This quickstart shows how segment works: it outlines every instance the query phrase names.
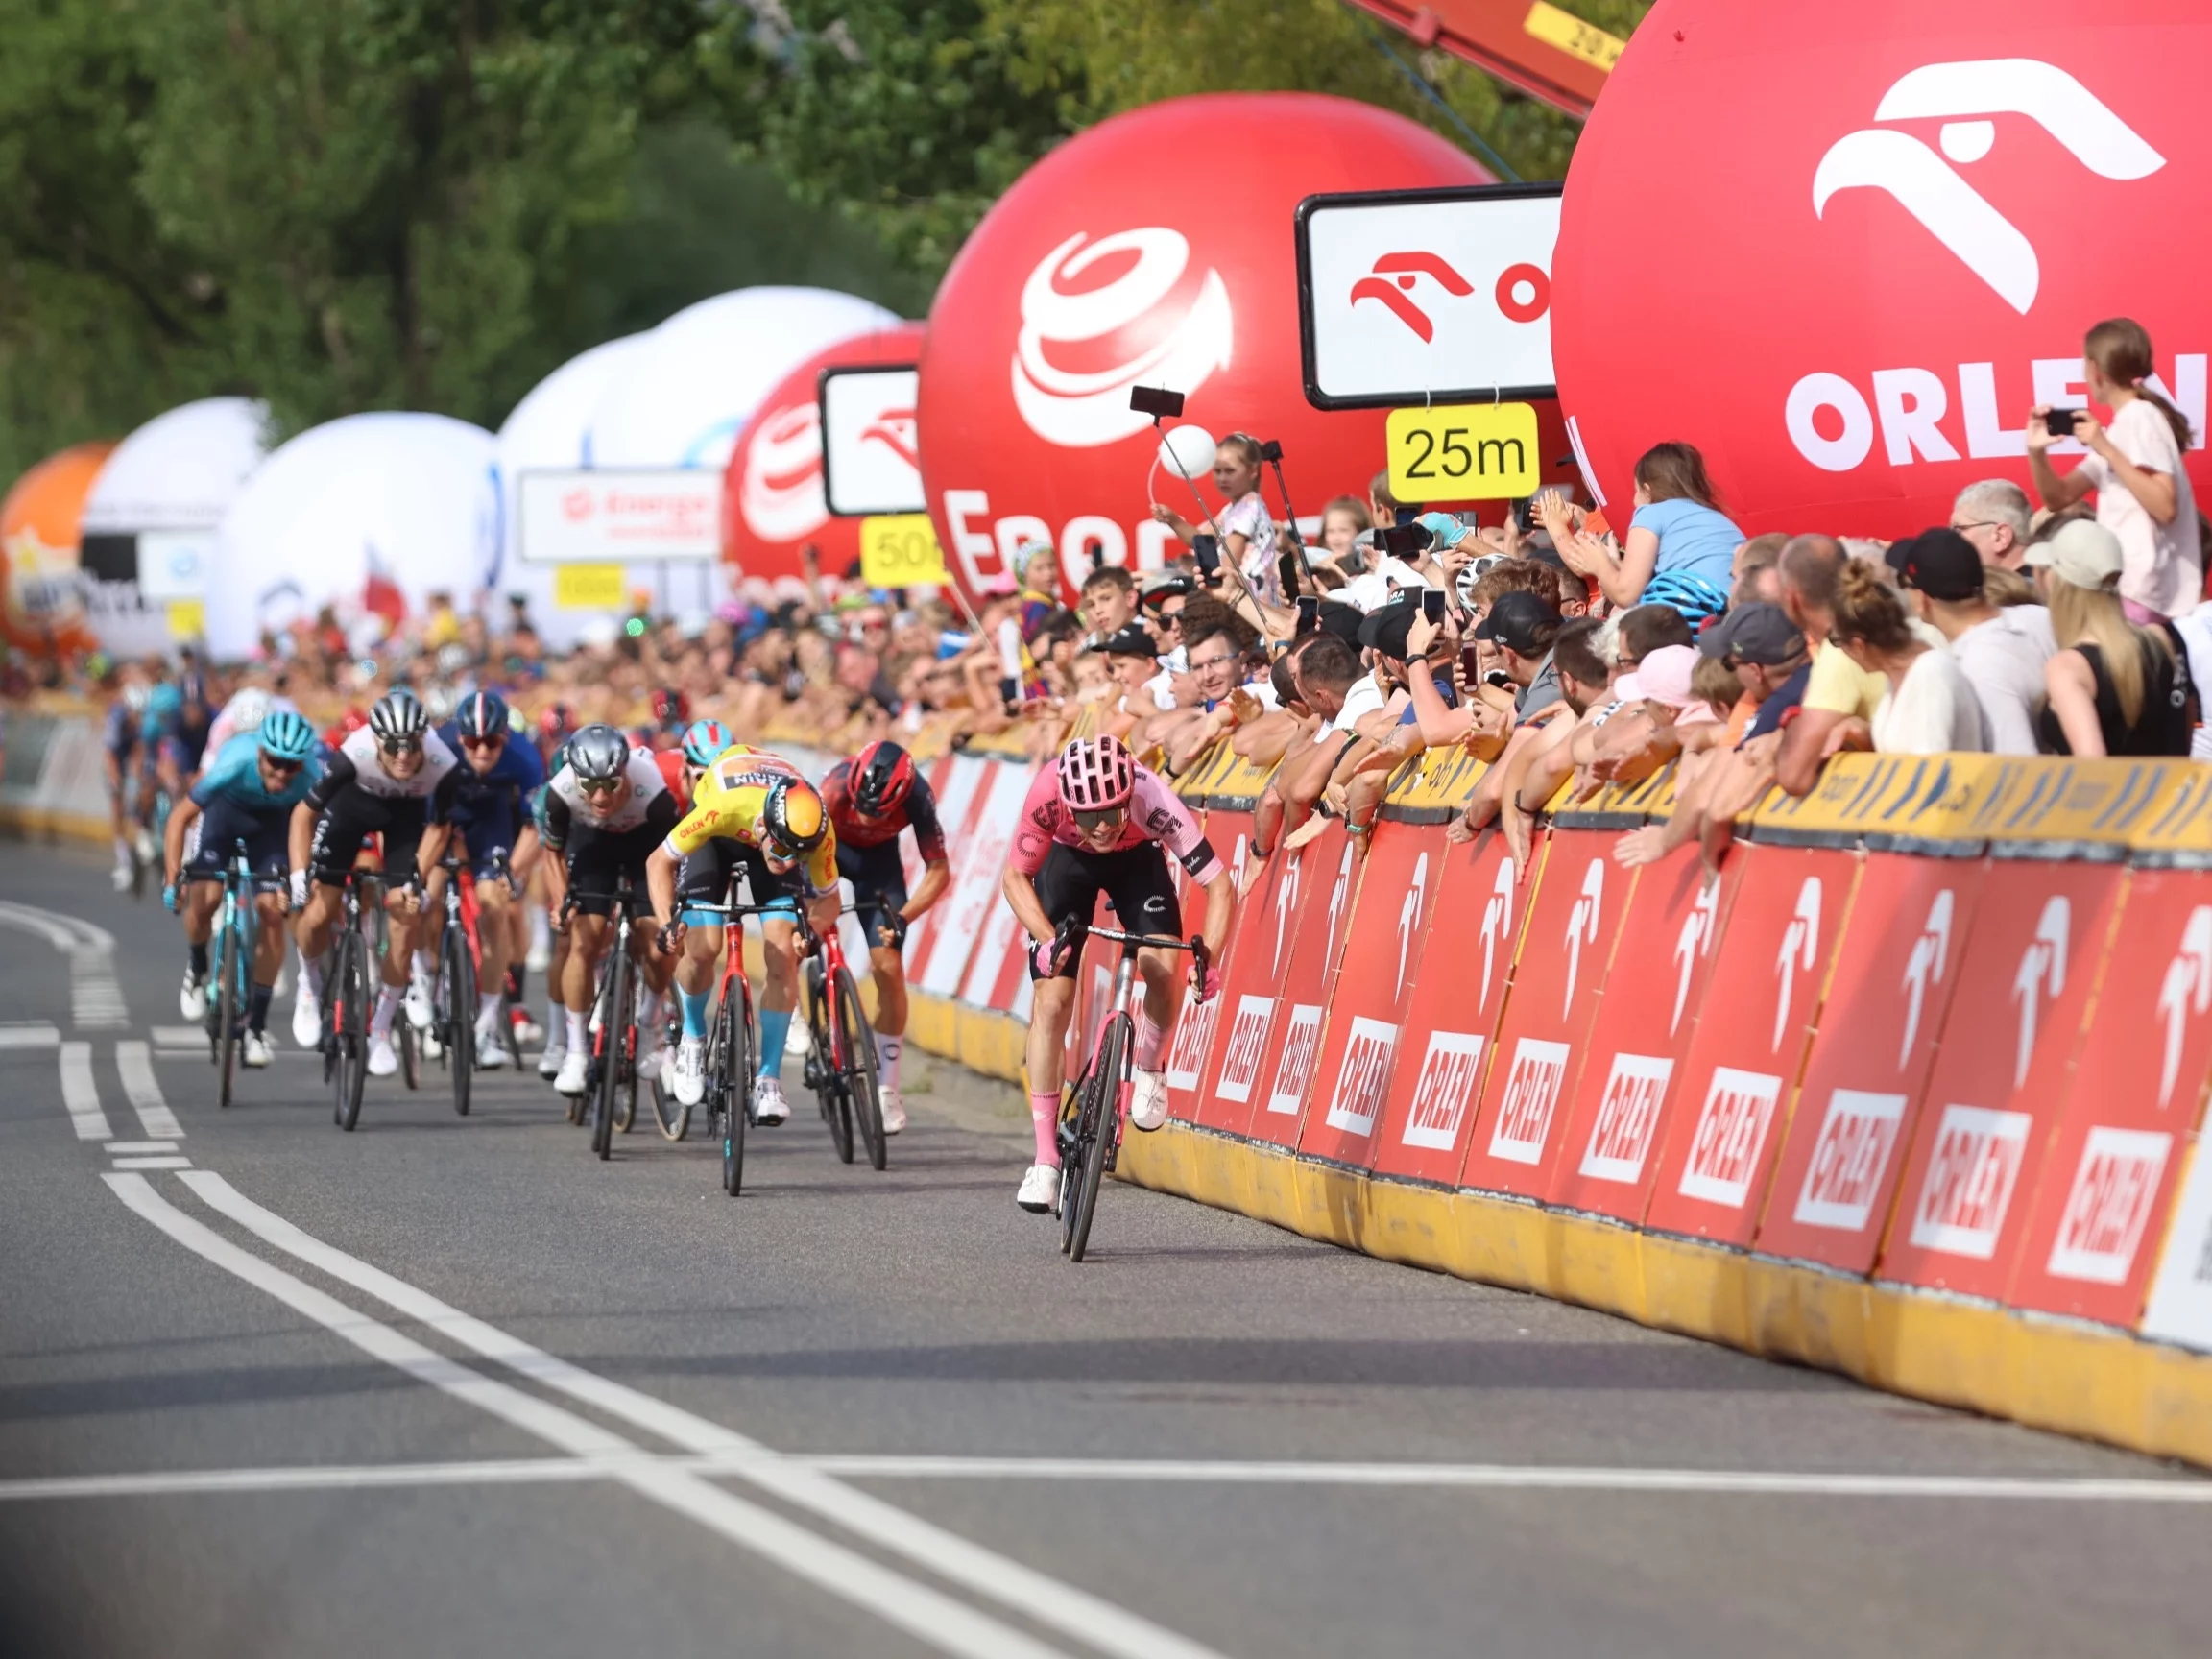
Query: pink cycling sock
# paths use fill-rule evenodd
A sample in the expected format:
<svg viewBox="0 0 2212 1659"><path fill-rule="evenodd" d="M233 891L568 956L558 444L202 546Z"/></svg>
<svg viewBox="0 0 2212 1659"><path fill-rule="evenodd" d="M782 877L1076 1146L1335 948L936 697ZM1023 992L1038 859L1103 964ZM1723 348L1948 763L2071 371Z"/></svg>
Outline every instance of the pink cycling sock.
<svg viewBox="0 0 2212 1659"><path fill-rule="evenodd" d="M1030 1106L1036 1139L1037 1164L1058 1168L1061 1163L1057 1142L1057 1122L1060 1107L1060 1094L1055 1091L1031 1091Z"/></svg>
<svg viewBox="0 0 2212 1659"><path fill-rule="evenodd" d="M1137 1069L1149 1071L1160 1070L1166 1040L1166 1032L1153 1023L1147 1015L1140 1011L1136 1022L1135 1065Z"/></svg>

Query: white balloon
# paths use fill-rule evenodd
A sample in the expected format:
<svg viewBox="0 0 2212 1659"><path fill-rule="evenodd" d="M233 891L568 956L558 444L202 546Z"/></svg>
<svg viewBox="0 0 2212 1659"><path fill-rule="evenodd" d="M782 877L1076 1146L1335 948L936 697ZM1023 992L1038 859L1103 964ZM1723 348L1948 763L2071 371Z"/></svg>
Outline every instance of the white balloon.
<svg viewBox="0 0 2212 1659"><path fill-rule="evenodd" d="M311 429L284 444L252 474L221 521L205 604L207 644L218 659L244 658L256 650L261 633L331 605L348 627L360 619L373 578L396 587L412 615L421 610L429 593L444 589L464 612L475 609L496 568L501 534L496 443L490 432L445 416L412 413L372 413L347 417Z"/></svg>
<svg viewBox="0 0 2212 1659"><path fill-rule="evenodd" d="M851 295L816 288L764 286L734 291L697 302L661 323L625 361L595 404L589 423L589 465L602 468L725 467L740 431L765 396L801 362L841 340L893 325L901 320L879 306Z"/></svg>
<svg viewBox="0 0 2212 1659"><path fill-rule="evenodd" d="M1198 480L1211 472L1216 458L1217 448L1214 439L1203 428L1190 423L1167 429L1160 447L1158 464L1161 470L1170 475Z"/></svg>

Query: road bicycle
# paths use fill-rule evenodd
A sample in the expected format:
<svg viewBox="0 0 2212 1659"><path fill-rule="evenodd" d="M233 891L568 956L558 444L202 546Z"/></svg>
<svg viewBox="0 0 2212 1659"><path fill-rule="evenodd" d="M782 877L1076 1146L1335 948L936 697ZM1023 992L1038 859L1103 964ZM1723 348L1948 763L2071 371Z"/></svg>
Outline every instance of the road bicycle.
<svg viewBox="0 0 2212 1659"><path fill-rule="evenodd" d="M680 912L712 914L725 923L725 959L710 1018L705 1070L709 1136L720 1135L722 1157L722 1184L727 1194L733 1197L741 1191L746 1129L752 1121L752 1089L759 1052L757 1015L743 960L744 917L790 913L789 904L738 904L734 899L738 878L732 877L724 902L682 902ZM687 1124L689 1108L680 1108Z"/></svg>
<svg viewBox="0 0 2212 1659"><path fill-rule="evenodd" d="M626 1134L634 1121L638 1081L638 966L630 953L638 913L649 913L649 900L637 890L629 871L623 871L613 894L569 894L568 908L572 910L580 899L610 900L614 936L595 995L589 1025L589 1051L585 1096L569 1106L572 1123L589 1109L592 1152L603 1162L611 1156L612 1137L617 1129Z"/></svg>
<svg viewBox="0 0 2212 1659"><path fill-rule="evenodd" d="M424 1049L438 1056L450 1074L455 1111L464 1117L469 1112L473 1073L480 1063L475 1043L482 954L480 917L473 868L454 853L440 860L446 877L443 897L445 923L432 998L433 1020ZM519 1047L514 1037L506 993L502 984L493 1039L508 1047L512 1064L520 1067ZM504 853L494 857L494 879L508 878Z"/></svg>
<svg viewBox="0 0 2212 1659"><path fill-rule="evenodd" d="M1058 1208L1062 1222L1062 1251L1074 1262L1084 1260L1103 1172L1111 1170L1133 1087L1135 1022L1130 1005L1138 951L1145 948L1185 950L1192 955L1192 984L1202 983L1209 960L1204 939L1138 934L1072 922L1061 929L1063 949L1078 949L1085 933L1122 946L1106 1006L1110 1012L1099 1027L1085 1070L1071 1090L1071 1106L1064 1105L1058 1133L1062 1163Z"/></svg>
<svg viewBox="0 0 2212 1659"><path fill-rule="evenodd" d="M887 1166L887 1142L882 1125L878 1055L875 1037L845 959L838 928L817 935L802 910L799 919L800 943L805 953L806 1020L810 1040L803 1074L830 1126L839 1160L850 1165L854 1160L855 1126L872 1169L882 1171Z"/></svg>
<svg viewBox="0 0 2212 1659"><path fill-rule="evenodd" d="M389 940L381 899L389 884L379 872L362 869L348 870L341 887L342 919L331 949L325 983L322 1049L325 1061L325 1081L334 1089L334 1120L343 1131L351 1132L356 1126L366 1082L373 985L381 979L374 970ZM402 1009L394 1020L393 1039L400 1055L408 1088L417 1088L418 1065L411 1023ZM364 929L364 915L372 915L380 949L373 950L369 932ZM364 898L364 889L376 890L373 903Z"/></svg>
<svg viewBox="0 0 2212 1659"><path fill-rule="evenodd" d="M253 873L245 840L235 840L232 854L220 877L224 891L211 939L209 1000L206 1022L211 1062L219 1068L219 1106L227 1108L231 1100L246 1011L250 1003L258 918L255 898L262 891L281 891L283 883Z"/></svg>

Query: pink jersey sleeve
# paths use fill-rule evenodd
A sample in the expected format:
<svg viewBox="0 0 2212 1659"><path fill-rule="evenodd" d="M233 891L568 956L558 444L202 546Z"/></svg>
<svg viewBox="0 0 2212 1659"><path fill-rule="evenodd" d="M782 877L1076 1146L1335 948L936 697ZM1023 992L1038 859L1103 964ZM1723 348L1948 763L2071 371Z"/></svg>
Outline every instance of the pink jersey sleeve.
<svg viewBox="0 0 2212 1659"><path fill-rule="evenodd" d="M1162 842L1182 864L1192 878L1202 884L1210 884L1223 874L1223 867L1187 805L1161 778L1144 766L1138 766L1130 815L1134 826L1146 837Z"/></svg>
<svg viewBox="0 0 2212 1659"><path fill-rule="evenodd" d="M1046 855L1055 839L1072 840L1071 824L1068 824L1058 792L1059 765L1056 759L1040 770L1024 799L1015 833L1010 859L1012 867L1032 878L1041 871Z"/></svg>

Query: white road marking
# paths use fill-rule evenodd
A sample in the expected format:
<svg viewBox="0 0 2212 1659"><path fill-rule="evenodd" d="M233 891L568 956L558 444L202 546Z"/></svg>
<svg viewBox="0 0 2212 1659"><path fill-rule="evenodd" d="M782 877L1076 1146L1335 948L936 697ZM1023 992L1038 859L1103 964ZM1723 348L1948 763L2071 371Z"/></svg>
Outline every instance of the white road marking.
<svg viewBox="0 0 2212 1659"><path fill-rule="evenodd" d="M131 1022L113 967L114 938L108 931L82 919L14 902L0 902L0 925L38 934L70 962L73 1025L99 1028L127 1028Z"/></svg>
<svg viewBox="0 0 2212 1659"><path fill-rule="evenodd" d="M185 1048L204 1053L208 1043L207 1031L203 1027L196 1025L164 1025L157 1024L149 1028L153 1045L162 1048Z"/></svg>
<svg viewBox="0 0 2212 1659"><path fill-rule="evenodd" d="M60 1040L58 1028L49 1023L18 1023L0 1026L0 1049L32 1048L50 1048L56 1046Z"/></svg>
<svg viewBox="0 0 2212 1659"><path fill-rule="evenodd" d="M178 1148L173 1141L151 1141L120 1142L109 1142L107 1150L112 1155L138 1155L159 1153L175 1153Z"/></svg>
<svg viewBox="0 0 2212 1659"><path fill-rule="evenodd" d="M101 1106L91 1068L91 1044L80 1040L60 1044L60 1087L78 1140L106 1142L112 1139L112 1133Z"/></svg>
<svg viewBox="0 0 2212 1659"><path fill-rule="evenodd" d="M112 1158L110 1167L121 1170L187 1169L191 1167L190 1159L180 1156L129 1156Z"/></svg>
<svg viewBox="0 0 2212 1659"><path fill-rule="evenodd" d="M585 1419L445 1358L241 1248L170 1204L141 1175L104 1176L126 1205L178 1242L389 1364L584 1459L586 1465L947 1652L973 1659L1058 1659L1060 1651L786 1519L655 1458L638 1462L637 1446Z"/></svg>
<svg viewBox="0 0 2212 1659"><path fill-rule="evenodd" d="M2212 1504L2212 1481L2192 1479L2157 1479L1868 1475L1503 1465L1073 1459L785 1454L781 1460L829 1474L879 1479L1022 1479L1560 1491L1686 1495ZM0 1480L0 1503L86 1499L388 1489L432 1486L562 1484L613 1479L620 1473L649 1468L709 1478L742 1473L750 1456L637 1454L630 1455L139 1472Z"/></svg>
<svg viewBox="0 0 2212 1659"><path fill-rule="evenodd" d="M135 1112L145 1134L150 1138L181 1139L183 1130L166 1102L153 1069L149 1046L142 1040L120 1041L116 1046L117 1066L126 1097Z"/></svg>
<svg viewBox="0 0 2212 1659"><path fill-rule="evenodd" d="M1090 1593L1012 1560L721 1426L556 1358L322 1241L239 1193L220 1174L201 1169L180 1177L201 1200L273 1245L430 1327L469 1351L693 1453L725 1456L728 1473L1028 1617L1123 1659L1220 1659L1214 1650Z"/></svg>

